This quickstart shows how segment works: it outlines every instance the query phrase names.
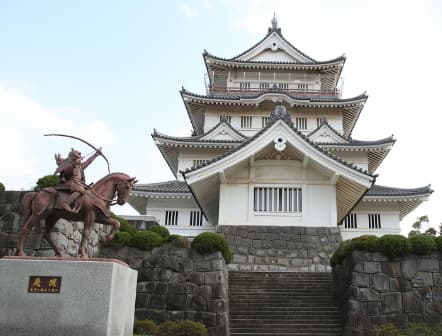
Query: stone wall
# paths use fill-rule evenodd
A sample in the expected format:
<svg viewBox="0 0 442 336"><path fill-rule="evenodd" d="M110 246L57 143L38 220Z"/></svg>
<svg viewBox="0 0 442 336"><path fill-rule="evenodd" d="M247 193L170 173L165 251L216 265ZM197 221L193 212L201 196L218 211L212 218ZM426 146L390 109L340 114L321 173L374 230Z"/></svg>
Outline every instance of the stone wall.
<svg viewBox="0 0 442 336"><path fill-rule="evenodd" d="M177 320L188 319L204 323L208 328L210 336L228 336L228 273L223 257L219 252L208 255L201 255L190 248L175 247L172 243L149 251L145 251L126 247L118 249L112 248L101 248L99 257L114 258L122 260L138 271L138 280L135 316L136 320L151 319L157 322L163 322L169 320Z"/></svg>
<svg viewBox="0 0 442 336"><path fill-rule="evenodd" d="M0 194L0 256L11 255L15 255L18 236L19 231L22 225L22 207L20 201L26 191L2 191ZM73 222L62 219L60 219L55 226L52 234L55 241L61 249L67 255L75 257L78 251L78 247L81 240L83 229L83 222ZM52 249L43 237L44 223L40 223L34 227L28 235L25 245L25 252L31 256L55 256ZM98 251L98 244L99 236L103 235L109 232L110 228L100 224L95 224L88 241L88 252L90 256L94 256Z"/></svg>
<svg viewBox="0 0 442 336"><path fill-rule="evenodd" d="M334 267L333 274L337 288L337 296L345 318L345 330L344 335L369 335L376 325L391 322L397 325L402 325L408 322L424 322L432 324L442 321L442 257L441 253L435 253L430 256L417 256L413 255L389 260L381 254L357 251L353 251L352 256L346 258L342 264Z"/></svg>
<svg viewBox="0 0 442 336"><path fill-rule="evenodd" d="M217 231L224 235L233 252L233 261L228 265L230 270L237 271L279 271L302 272L331 272L329 259L342 240L338 228L318 227L319 228L301 227L250 226L218 226Z"/></svg>

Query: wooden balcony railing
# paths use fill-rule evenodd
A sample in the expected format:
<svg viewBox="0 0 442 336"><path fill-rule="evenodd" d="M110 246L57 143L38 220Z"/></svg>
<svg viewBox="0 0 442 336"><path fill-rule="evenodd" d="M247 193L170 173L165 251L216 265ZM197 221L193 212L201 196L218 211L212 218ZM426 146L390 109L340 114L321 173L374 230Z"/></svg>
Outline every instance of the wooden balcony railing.
<svg viewBox="0 0 442 336"><path fill-rule="evenodd" d="M324 90L302 89L291 89L269 88L264 89L250 88L215 88L209 88L207 91L209 95L223 95L221 94L230 95L241 95L248 96L257 95L265 93L283 93L288 95L292 97L321 97L319 96L328 97L341 97L341 91L337 89L331 90Z"/></svg>

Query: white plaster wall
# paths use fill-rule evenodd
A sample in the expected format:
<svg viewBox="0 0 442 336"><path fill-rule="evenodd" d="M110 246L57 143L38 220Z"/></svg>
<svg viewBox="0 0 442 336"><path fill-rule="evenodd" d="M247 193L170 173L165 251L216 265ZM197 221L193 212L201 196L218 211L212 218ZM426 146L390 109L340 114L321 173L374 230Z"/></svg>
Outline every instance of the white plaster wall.
<svg viewBox="0 0 442 336"><path fill-rule="evenodd" d="M363 169L367 170L368 168L368 159L367 152L351 152L337 151L329 150L332 152L343 159L350 162Z"/></svg>
<svg viewBox="0 0 442 336"><path fill-rule="evenodd" d="M382 236L386 234L400 234L400 228L399 205L397 202L362 202L357 205L352 213L355 213L357 218L357 229L346 229L344 224L340 225L342 238L345 240L350 239L364 235L371 235ZM368 215L370 214L380 214L381 224L381 229L370 229Z"/></svg>
<svg viewBox="0 0 442 336"><path fill-rule="evenodd" d="M227 176L226 183L221 185L220 192L220 202L219 225L269 225L292 226L336 226L336 195L335 188L323 174L311 168L307 169L302 168L299 162L286 162L284 167L284 162L276 162L272 160L256 161L251 172L249 167L237 172L230 172ZM302 188L302 213L269 213L253 211L253 192L255 187L267 187L289 186ZM229 183L229 181L240 181L244 182ZM253 178L247 179L248 174Z"/></svg>

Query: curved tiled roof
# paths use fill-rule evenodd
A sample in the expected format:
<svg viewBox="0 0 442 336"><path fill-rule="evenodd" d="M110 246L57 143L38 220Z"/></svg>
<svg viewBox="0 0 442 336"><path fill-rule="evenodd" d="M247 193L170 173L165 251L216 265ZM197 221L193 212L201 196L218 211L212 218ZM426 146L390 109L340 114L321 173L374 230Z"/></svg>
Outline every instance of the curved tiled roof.
<svg viewBox="0 0 442 336"><path fill-rule="evenodd" d="M208 140L200 139L206 136L213 131L222 124L224 124L245 140L249 137L247 137L231 126L228 122L221 121L206 132L200 135L185 137L181 137L171 136L161 133L154 129L154 133L151 134L152 137L156 137L169 140L185 142L189 142L210 143L230 143L234 144L239 143L239 141L233 140Z"/></svg>
<svg viewBox="0 0 442 336"><path fill-rule="evenodd" d="M365 170L337 156L322 148L300 132L296 129L291 121L285 120L286 116L281 116L281 115L273 118L269 121L265 127L264 127L254 135L239 145L214 158L195 167L189 168L184 171L180 171L183 175L209 165L222 159L236 152L250 143L256 139L274 124L278 120L282 120L299 136L305 141L317 150L336 161L354 170L364 174L372 177L376 177L377 175L372 174Z"/></svg>
<svg viewBox="0 0 442 336"><path fill-rule="evenodd" d="M196 98L202 98L212 100L236 100L240 101L242 99L255 99L267 94L275 93L287 96L289 99L293 99L302 102L313 102L324 103L328 102L339 103L353 102L359 100L367 100L368 96L365 92L357 96L348 98L330 97L325 96L317 97L293 97L282 91L274 91L270 90L265 92L255 93L248 95L236 95L232 94L220 95L202 95L194 93L188 90L183 87L180 93L182 96L185 94L192 96Z"/></svg>
<svg viewBox="0 0 442 336"><path fill-rule="evenodd" d="M372 189L369 189L365 196L376 196L381 197L396 196L400 197L401 196L412 196L427 195L432 193L431 185L426 186L417 188L398 188L379 185L373 185Z"/></svg>
<svg viewBox="0 0 442 336"><path fill-rule="evenodd" d="M328 123L326 119L321 119L321 125L306 136L310 137L320 130L323 125L325 125L335 134L340 138L347 142L343 143L335 142L337 143L327 142L326 143L316 142L316 143L324 147L331 146L368 146L381 145L391 143L395 143L396 141L392 135L388 137L382 139L374 140L355 140L350 137L346 138L343 136L334 128Z"/></svg>
<svg viewBox="0 0 442 336"><path fill-rule="evenodd" d="M163 182L147 184L137 184L133 187L132 192L143 192L174 193L191 193L186 183L182 181L172 180Z"/></svg>
<svg viewBox="0 0 442 336"><path fill-rule="evenodd" d="M203 56L204 58L209 57L220 61L227 62L232 62L241 64L245 64L268 65L304 65L309 66L320 65L324 65L332 63L335 63L346 60L346 57L343 55L334 59L324 61L304 62L300 62L278 61L256 61L240 60L233 58L232 59L219 57L212 54L204 50Z"/></svg>

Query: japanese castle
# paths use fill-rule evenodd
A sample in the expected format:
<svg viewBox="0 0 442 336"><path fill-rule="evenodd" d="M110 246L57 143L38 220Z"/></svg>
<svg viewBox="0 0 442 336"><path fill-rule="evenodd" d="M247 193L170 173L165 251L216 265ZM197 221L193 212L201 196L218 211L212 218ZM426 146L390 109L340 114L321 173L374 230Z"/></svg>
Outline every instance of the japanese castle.
<svg viewBox="0 0 442 336"><path fill-rule="evenodd" d="M263 39L247 50L232 58L221 58L204 50L203 57L207 69L206 94L197 94L183 88L180 93L194 132L189 137L176 137L154 130L152 138L175 176L175 180L149 184L136 184L128 201L139 213L165 226L173 233L191 237L205 231L216 231L217 226L250 225L320 227L339 227L343 240L366 234L379 235L400 233L400 221L433 193L430 186L410 189L388 187L376 184L376 171L395 143L393 136L374 140L357 140L352 138L352 132L368 97L365 93L352 97L342 97L340 78L346 58L342 56L327 61L317 61L299 50L284 38L275 18Z"/></svg>

